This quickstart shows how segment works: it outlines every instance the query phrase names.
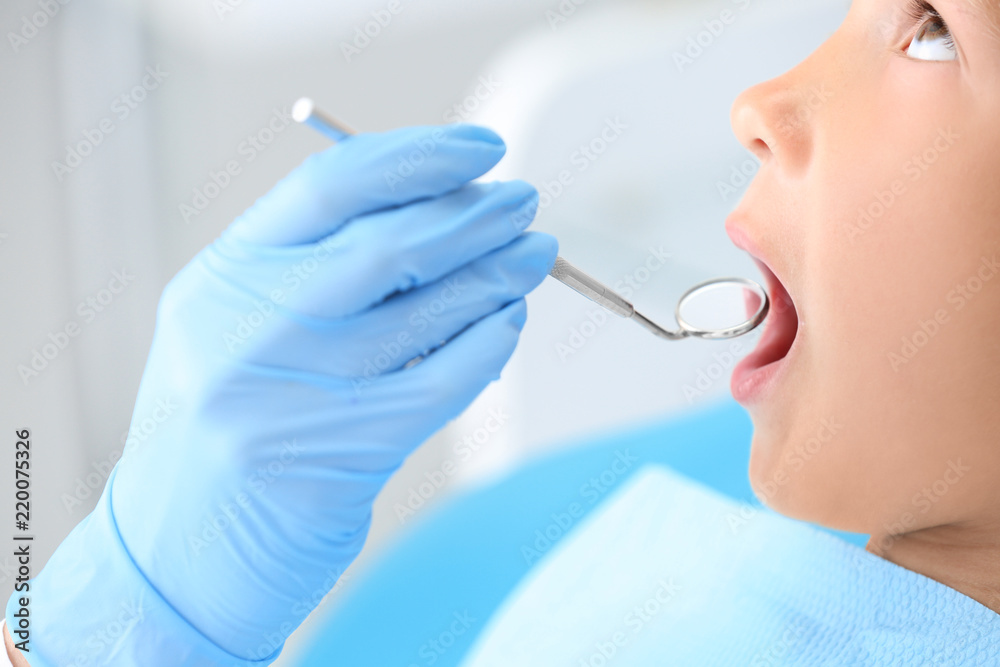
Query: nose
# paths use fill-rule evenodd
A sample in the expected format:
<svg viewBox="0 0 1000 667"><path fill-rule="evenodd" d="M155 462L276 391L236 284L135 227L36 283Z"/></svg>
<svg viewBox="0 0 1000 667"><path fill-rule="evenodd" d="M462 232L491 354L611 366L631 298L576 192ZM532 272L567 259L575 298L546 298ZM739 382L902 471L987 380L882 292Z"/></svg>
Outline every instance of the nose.
<svg viewBox="0 0 1000 667"><path fill-rule="evenodd" d="M764 164L771 162L791 176L798 175L806 169L812 154L816 127L828 96L823 85L802 81L801 70L797 68L781 76L751 87L737 97L731 111L731 123L738 140Z"/></svg>

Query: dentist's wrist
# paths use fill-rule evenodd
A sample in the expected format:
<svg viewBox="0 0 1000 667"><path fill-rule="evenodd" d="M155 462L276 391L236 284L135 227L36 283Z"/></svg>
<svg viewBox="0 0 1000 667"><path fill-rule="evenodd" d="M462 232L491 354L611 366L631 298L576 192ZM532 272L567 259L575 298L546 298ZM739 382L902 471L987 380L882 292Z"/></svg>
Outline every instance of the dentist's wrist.
<svg viewBox="0 0 1000 667"><path fill-rule="evenodd" d="M278 652L264 660L250 661L231 655L213 643L176 611L149 582L133 561L119 533L111 508L111 492L117 469L115 467L94 510L65 539L36 578L31 580L31 605L30 646L33 667L53 667L70 664L105 664L113 650L114 664L148 667L171 667L182 664L194 667L264 667L275 660ZM6 619L10 624L18 607L18 593L7 602Z"/></svg>
<svg viewBox="0 0 1000 667"><path fill-rule="evenodd" d="M15 646L4 619L0 624L3 628L3 635L5 651L0 656L0 667L30 667L30 665L19 650ZM3 659L5 654L6 660Z"/></svg>

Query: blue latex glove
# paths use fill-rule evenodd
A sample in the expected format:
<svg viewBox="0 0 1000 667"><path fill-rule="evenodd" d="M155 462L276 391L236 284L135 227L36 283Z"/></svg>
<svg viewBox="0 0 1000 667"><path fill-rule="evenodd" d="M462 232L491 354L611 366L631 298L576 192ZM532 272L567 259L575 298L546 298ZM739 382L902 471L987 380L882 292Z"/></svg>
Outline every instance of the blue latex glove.
<svg viewBox="0 0 1000 667"><path fill-rule="evenodd" d="M135 406L133 427L162 421L145 441L129 447L111 476L96 510L70 534L32 586L32 665L238 665L271 663L288 635L320 601L363 547L376 494L414 448L460 413L500 372L514 349L527 313L523 297L543 280L554 262L558 245L551 236L523 231L537 210L537 192L525 182L470 184L497 163L506 149L494 133L471 125L358 135L312 157L261 199L169 283L160 302L152 347ZM7 621L16 631L16 595L8 604ZM406 362L450 340L416 365Z"/></svg>

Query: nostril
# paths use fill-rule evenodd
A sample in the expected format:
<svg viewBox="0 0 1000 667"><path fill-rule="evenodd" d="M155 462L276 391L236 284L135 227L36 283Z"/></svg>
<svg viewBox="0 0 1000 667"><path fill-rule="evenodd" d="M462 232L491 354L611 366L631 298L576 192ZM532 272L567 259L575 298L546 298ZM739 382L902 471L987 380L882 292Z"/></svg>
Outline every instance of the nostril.
<svg viewBox="0 0 1000 667"><path fill-rule="evenodd" d="M766 141L760 138L755 138L748 146L748 148L755 157L762 163L764 162L767 157L771 154L771 148Z"/></svg>

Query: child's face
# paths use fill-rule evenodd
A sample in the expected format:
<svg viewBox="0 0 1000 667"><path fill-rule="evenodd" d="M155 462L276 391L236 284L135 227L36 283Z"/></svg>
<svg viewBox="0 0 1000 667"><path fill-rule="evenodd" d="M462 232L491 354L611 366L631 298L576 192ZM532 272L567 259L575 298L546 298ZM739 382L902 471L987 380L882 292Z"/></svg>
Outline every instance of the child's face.
<svg viewBox="0 0 1000 667"><path fill-rule="evenodd" d="M733 393L750 411L755 427L750 475L760 498L782 513L843 529L883 536L943 525L975 525L1000 514L1000 265L1000 37L998 4L968 0L937 0L932 11L911 0L856 0L844 24L811 56L790 72L745 91L733 106L732 121L739 140L762 159L762 169L726 227L735 241L769 266L792 298L794 310L776 300L760 350L767 361L767 338L773 335L772 356L783 354L794 331L794 342L787 356L739 387L754 365L752 354L734 375Z"/></svg>

